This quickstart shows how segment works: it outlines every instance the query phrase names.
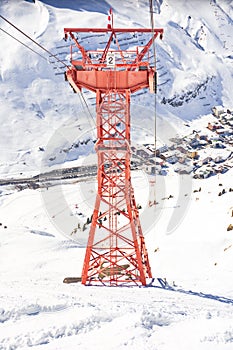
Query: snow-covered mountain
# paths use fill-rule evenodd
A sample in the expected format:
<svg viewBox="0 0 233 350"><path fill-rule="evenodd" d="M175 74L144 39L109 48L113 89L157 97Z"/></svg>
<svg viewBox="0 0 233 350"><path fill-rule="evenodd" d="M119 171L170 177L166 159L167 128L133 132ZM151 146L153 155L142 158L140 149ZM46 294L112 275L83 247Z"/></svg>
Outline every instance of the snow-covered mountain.
<svg viewBox="0 0 233 350"><path fill-rule="evenodd" d="M225 173L201 180L171 172L166 176L158 176L154 185L152 178L140 170L132 173L136 199L142 203L141 219L153 273L155 280L150 288L101 288L62 284L63 277L80 275L88 232L84 231L79 237L70 235L78 220L84 223L87 216L91 214L95 197L95 181L91 179L85 182L65 181L40 189L24 189L13 186L0 186L0 349L88 349L141 349L166 350L174 349L213 350L232 349L233 336L232 313L233 296L232 279L233 256L232 251L232 232L226 229L232 222L232 169ZM166 0L158 0L153 2L155 26L164 28L163 40L156 39L156 56L158 76L158 91L156 99L147 90L132 96L132 141L141 144L153 141L155 103L157 119L157 141L162 144L178 134L187 135L192 128L203 128L213 106L222 105L226 108L233 108L231 93L233 85L232 50L232 20L233 8L231 0ZM96 137L94 122L79 96L74 94L63 76L64 69L54 63L53 59L0 18L0 127L0 179L26 177L46 171L83 163L96 163L92 140ZM63 27L106 27L109 8L113 9L115 27L150 27L149 1L143 0L34 0L0 0L0 14L66 63L69 59L69 43L63 40ZM83 92L91 113L95 117L94 95L88 92ZM13 39L10 34L39 53L43 58ZM126 41L129 47L140 41L140 36ZM147 204L153 199L155 190L158 204L154 207ZM169 285L164 289L157 278L167 279ZM142 114L147 122L142 124Z"/></svg>
<svg viewBox="0 0 233 350"><path fill-rule="evenodd" d="M223 105L228 108L232 107L231 89L232 85L232 42L231 38L232 22L231 16L232 10L231 1L184 1L180 0L175 3L156 1L154 5L155 11L155 26L164 28L164 39L156 41L158 79L157 110L158 120L178 123L176 119L189 120L211 112L213 105ZM1 160L0 172L5 175L10 172L26 172L31 169L37 172L44 155L39 149L46 147L51 139L59 130L70 135L70 128L74 129L69 141L66 134L58 140L59 148L48 153L46 160L51 165L49 158L57 157L56 163L64 162L64 157L59 157L59 151L65 148L87 130L93 128L93 124L87 123L87 113L80 103L79 97L75 96L61 75L54 75L65 69L54 69L51 58L1 19L1 28L30 46L48 59L47 61L30 51L1 31L0 73L1 81L1 123L2 127L1 148L5 150ZM1 0L1 14L61 59L68 59L70 44L63 41L63 27L68 26L89 26L91 22L96 27L101 26L106 27L109 7L113 8L115 26L150 27L150 19L147 1L88 1L48 1L9 1ZM147 93L134 97L132 102L137 105L146 106L154 112L154 96ZM78 158L80 149L71 155L66 160ZM94 104L93 95L89 102L90 106ZM136 115L131 122L138 124ZM24 137L19 137L22 129L24 130Z"/></svg>

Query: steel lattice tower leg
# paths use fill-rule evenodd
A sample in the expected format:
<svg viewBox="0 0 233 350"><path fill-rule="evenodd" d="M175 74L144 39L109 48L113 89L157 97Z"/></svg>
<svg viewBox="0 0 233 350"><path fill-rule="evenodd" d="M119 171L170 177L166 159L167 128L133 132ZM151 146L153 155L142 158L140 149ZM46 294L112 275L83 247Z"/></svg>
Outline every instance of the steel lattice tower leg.
<svg viewBox="0 0 233 350"><path fill-rule="evenodd" d="M83 268L82 275L82 284L96 284L100 283L111 286L131 283L145 285L147 277L151 278L151 271L150 267L139 218L139 213L136 204L131 180L130 163L130 91L126 89L124 93L120 93L116 90L112 89L102 94L98 89L96 95L97 117L97 135L96 150L98 158L98 190L92 220Z"/></svg>

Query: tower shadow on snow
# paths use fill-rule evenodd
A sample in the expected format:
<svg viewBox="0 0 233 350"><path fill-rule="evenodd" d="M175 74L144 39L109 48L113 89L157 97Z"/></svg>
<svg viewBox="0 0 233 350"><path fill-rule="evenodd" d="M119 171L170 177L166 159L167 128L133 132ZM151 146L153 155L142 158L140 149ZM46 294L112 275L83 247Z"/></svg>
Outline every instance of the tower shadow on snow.
<svg viewBox="0 0 233 350"><path fill-rule="evenodd" d="M152 281L150 285L148 287L156 288L159 289L163 289L169 291L196 296L201 298L210 299L220 302L233 305L233 299L222 296L219 296L207 293L200 292L196 292L191 290L187 290L180 288L176 288L171 286L163 280L159 278L157 279L160 284L160 286L158 285L153 285L153 283L155 280L156 279L152 279Z"/></svg>

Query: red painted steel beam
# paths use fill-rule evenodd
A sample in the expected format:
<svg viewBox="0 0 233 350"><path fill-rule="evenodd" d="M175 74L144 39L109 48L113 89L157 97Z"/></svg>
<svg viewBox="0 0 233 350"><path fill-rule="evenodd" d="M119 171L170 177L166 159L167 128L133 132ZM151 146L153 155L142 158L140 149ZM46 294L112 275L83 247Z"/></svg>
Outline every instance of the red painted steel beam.
<svg viewBox="0 0 233 350"><path fill-rule="evenodd" d="M152 33L152 32L163 35L163 31L164 32L162 28L156 28L153 30L150 28L105 28L64 28L64 30L65 34L72 33L82 33L80 32L87 33L112 33L135 33L139 32L140 33Z"/></svg>

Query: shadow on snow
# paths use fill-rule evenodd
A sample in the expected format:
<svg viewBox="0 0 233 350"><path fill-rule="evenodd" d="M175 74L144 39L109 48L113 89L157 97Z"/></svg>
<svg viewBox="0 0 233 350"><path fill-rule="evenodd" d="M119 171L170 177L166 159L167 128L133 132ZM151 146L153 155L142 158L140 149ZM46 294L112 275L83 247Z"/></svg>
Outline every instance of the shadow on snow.
<svg viewBox="0 0 233 350"><path fill-rule="evenodd" d="M226 297L203 293L201 292L197 292L189 290L185 290L181 288L177 288L169 285L167 282L160 278L157 278L157 279L160 284L161 285L153 285L154 281L155 283L155 278L153 278L151 283L147 286L150 287L161 289L164 289L168 291L176 292L190 295L197 296L202 298L215 300L223 303L232 304L233 306L233 299L228 298Z"/></svg>

